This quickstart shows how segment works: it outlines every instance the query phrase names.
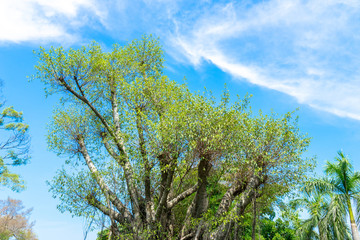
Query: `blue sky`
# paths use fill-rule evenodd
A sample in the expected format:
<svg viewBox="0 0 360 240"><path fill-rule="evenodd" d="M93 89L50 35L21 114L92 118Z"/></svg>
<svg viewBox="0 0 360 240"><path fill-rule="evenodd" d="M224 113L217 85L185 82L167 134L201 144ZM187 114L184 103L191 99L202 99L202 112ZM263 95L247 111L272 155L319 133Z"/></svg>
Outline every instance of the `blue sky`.
<svg viewBox="0 0 360 240"><path fill-rule="evenodd" d="M68 214L62 214L56 210L57 200L52 198L44 181L51 179L65 161L47 150L46 139L46 128L57 100L54 96L45 99L42 85L38 82L28 82L27 76L32 76L37 59L33 52L41 46L48 47L52 45L76 48L95 40L108 50L115 43L123 44L144 34L153 34L159 37L166 53L166 75L180 83L185 76L191 91L202 91L204 87L212 90L215 96L219 96L226 82L233 97L248 93L253 95L252 108L283 113L299 108L300 128L313 138L307 156L317 155L319 173L326 160L332 160L338 150L343 150L352 160L356 170L360 169L360 2L355 0L297 1L278 0L262 1L236 1L124 0L120 1L104 0L0 0L0 78L4 83L3 94L8 104L22 111L31 128L32 146L32 159L30 164L16 169L27 182L27 190L21 193L14 193L6 189L0 189L2 198L11 197L21 199L27 207L35 207L31 218L37 222L34 228L40 239L83 239L84 223L82 219L73 218ZM96 239L93 232L87 239Z"/></svg>

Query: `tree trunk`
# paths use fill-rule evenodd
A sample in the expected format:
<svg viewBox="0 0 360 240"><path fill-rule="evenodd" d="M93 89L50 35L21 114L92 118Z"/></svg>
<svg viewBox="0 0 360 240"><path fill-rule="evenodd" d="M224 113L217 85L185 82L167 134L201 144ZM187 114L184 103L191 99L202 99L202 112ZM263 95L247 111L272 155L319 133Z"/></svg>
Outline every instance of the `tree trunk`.
<svg viewBox="0 0 360 240"><path fill-rule="evenodd" d="M207 194L206 190L208 183L207 179L211 166L210 161L210 157L208 156L202 156L198 166L198 187L197 192L195 198L195 203L193 216L194 218L198 218L202 217L202 214L207 210L208 204Z"/></svg>
<svg viewBox="0 0 360 240"><path fill-rule="evenodd" d="M352 209L351 202L350 203L350 199L348 196L347 201L347 203L349 212L350 220L352 235L352 239L355 240L360 240L358 229L356 224Z"/></svg>
<svg viewBox="0 0 360 240"><path fill-rule="evenodd" d="M323 233L323 231L320 225L320 221L318 224L319 238L319 240L325 240Z"/></svg>
<svg viewBox="0 0 360 240"><path fill-rule="evenodd" d="M253 203L253 215L252 230L252 240L256 240L256 213L257 215L256 206L256 194L254 194Z"/></svg>
<svg viewBox="0 0 360 240"><path fill-rule="evenodd" d="M240 185L231 187L225 194L220 204L216 214L216 218L220 218L228 211L231 204L234 198L241 193L243 193L238 200L238 202L234 211L238 211L239 215L242 215L244 212L246 207L251 203L252 197L257 197L256 193L256 189L263 183L264 183L266 179L259 180L261 179L255 175L244 187ZM229 222L226 222L221 224L215 229L213 231L209 232L207 238L213 240L223 240L226 234L225 230L227 229Z"/></svg>
<svg viewBox="0 0 360 240"><path fill-rule="evenodd" d="M145 206L146 218L146 222L148 226L148 230L151 230L154 220L154 211L153 213L154 205L151 195L151 181L150 177L151 171L151 167L149 162L148 159L146 148L144 135L144 131L142 123L141 111L139 107L137 107L136 110L136 122L139 140L140 151L143 163L144 163L144 170L145 170L143 178L145 190Z"/></svg>
<svg viewBox="0 0 360 240"><path fill-rule="evenodd" d="M183 222L183 225L181 231L180 239L189 239L186 237L191 237L196 233L189 233L189 228L191 220L191 214L193 211L195 204L195 197L189 206L187 210L185 218Z"/></svg>
<svg viewBox="0 0 360 240"><path fill-rule="evenodd" d="M239 240L239 235L238 237L240 230L239 232L240 225L239 227L240 223L239 221L235 221L234 232L234 240Z"/></svg>

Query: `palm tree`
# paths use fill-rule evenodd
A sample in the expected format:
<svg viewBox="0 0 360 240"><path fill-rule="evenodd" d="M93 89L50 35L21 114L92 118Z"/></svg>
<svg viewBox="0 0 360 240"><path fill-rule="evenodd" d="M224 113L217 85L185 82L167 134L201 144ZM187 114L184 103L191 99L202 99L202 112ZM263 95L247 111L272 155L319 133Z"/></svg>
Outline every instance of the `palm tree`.
<svg viewBox="0 0 360 240"><path fill-rule="evenodd" d="M302 239L306 240L319 239L323 239L324 231L322 222L327 211L328 204L325 199L323 195L319 194L315 194L311 196L307 194L303 194L306 195L302 198L297 199L291 202L294 208L302 207L306 209L309 215L309 218L305 220L301 223L301 227L297 229L297 235ZM318 231L315 229L318 228Z"/></svg>
<svg viewBox="0 0 360 240"><path fill-rule="evenodd" d="M305 192L303 197L292 201L291 204L294 208L302 207L306 209L309 215L309 218L303 221L300 226L297 230L297 234L301 240L310 240L314 239L327 240L333 239L342 240L347 240L351 239L344 217L346 213L338 200L337 196L331 196L319 193L307 193Z"/></svg>
<svg viewBox="0 0 360 240"><path fill-rule="evenodd" d="M335 221L340 218L345 219L346 215L346 211L349 214L352 237L353 240L360 240L359 234L351 202L354 199L357 205L356 210L359 217L360 209L360 185L360 172L354 172L353 167L344 153L340 151L335 159L335 163L327 162L325 169L326 177L319 179L311 179L305 186L305 191L310 192L315 192L327 194L332 197L332 204L326 217L331 218ZM338 223L333 226L333 231L342 233L342 230L339 225L341 223Z"/></svg>

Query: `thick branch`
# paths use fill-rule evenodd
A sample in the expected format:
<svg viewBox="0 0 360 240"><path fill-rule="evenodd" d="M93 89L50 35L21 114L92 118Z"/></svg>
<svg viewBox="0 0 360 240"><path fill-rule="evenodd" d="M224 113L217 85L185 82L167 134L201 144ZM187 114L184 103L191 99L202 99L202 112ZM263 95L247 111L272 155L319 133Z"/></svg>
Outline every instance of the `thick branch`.
<svg viewBox="0 0 360 240"><path fill-rule="evenodd" d="M114 151L114 150L106 140L102 134L103 142L103 143L108 152L120 165L122 164L124 170L125 178L128 188L130 195L132 207L135 215L135 217L139 222L141 218L140 211L141 213L139 202L140 197L136 188L131 186L135 185L134 184L134 181L131 172L132 174L132 169L130 168L129 170L130 163L127 163L123 164L120 159L122 157Z"/></svg>
<svg viewBox="0 0 360 240"><path fill-rule="evenodd" d="M77 86L81 94L81 96L83 96L84 98L85 95L79 83L77 76L74 76L74 79Z"/></svg>
<svg viewBox="0 0 360 240"><path fill-rule="evenodd" d="M194 186L186 190L171 200L167 202L167 208L170 209L174 207L177 204L186 198L191 195L195 192L196 192L197 188L198 188L198 184L195 184Z"/></svg>
<svg viewBox="0 0 360 240"><path fill-rule="evenodd" d="M115 127L115 134L114 138L116 145L122 156L115 158L118 162L123 168L127 185L131 200L133 209L138 226L141 221L141 212L142 212L139 201L140 199L140 195L137 187L135 183L134 178L133 170L128 158L123 140L120 136L121 132L120 124L120 120L118 108L116 89L115 81L112 77L110 80L110 88L111 102L113 119Z"/></svg>
<svg viewBox="0 0 360 240"><path fill-rule="evenodd" d="M187 240L193 238L193 236L196 234L192 233L190 233L182 237L181 238L180 240Z"/></svg>
<svg viewBox="0 0 360 240"><path fill-rule="evenodd" d="M206 191L208 183L207 179L211 168L211 162L210 164L211 157L209 156L202 156L199 163L198 168L198 186L199 184L195 198L195 206L194 210L193 217L198 218L200 218L205 211L207 210L208 204L207 191Z"/></svg>
<svg viewBox="0 0 360 240"><path fill-rule="evenodd" d="M110 90L111 100L113 119L114 123L116 132L116 135L119 136L121 132L120 125L120 119L118 111L118 107L116 91L115 83L113 79L110 82Z"/></svg>
<svg viewBox="0 0 360 240"><path fill-rule="evenodd" d="M181 229L181 233L180 238L182 239L186 236L188 235L189 231L190 222L191 214L193 211L195 204L195 197L189 206L186 213L185 218L183 222L183 225ZM191 232L192 235L196 234L194 233L196 232Z"/></svg>
<svg viewBox="0 0 360 240"><path fill-rule="evenodd" d="M101 138L102 136L103 143L107 151L113 159L114 158L119 164L120 159L119 161L120 157L119 154L117 154L113 148L109 143L110 142L106 141L105 137L102 133Z"/></svg>
<svg viewBox="0 0 360 240"><path fill-rule="evenodd" d="M128 219L124 218L121 214L115 211L111 210L107 207L104 205L91 194L86 197L87 202L94 207L98 209L105 214L105 215L110 216L118 222L121 223L128 221Z"/></svg>
<svg viewBox="0 0 360 240"><path fill-rule="evenodd" d="M68 92L69 91L72 94L77 98L87 105L92 111L99 119L109 133L114 139L119 149L119 151L126 156L127 155L124 148L123 144L121 143L116 135L111 128L108 123L105 119L90 102L86 97L79 94L67 83L63 77L59 77L58 80L62 86L64 86Z"/></svg>
<svg viewBox="0 0 360 240"><path fill-rule="evenodd" d="M162 212L167 206L167 201L168 195L170 191L171 184L173 179L174 171L173 169L167 169L166 180L165 184L162 186L163 190L160 198L158 207L156 210L155 216L155 220L159 220Z"/></svg>
<svg viewBox="0 0 360 240"><path fill-rule="evenodd" d="M242 192L240 187L236 192L236 188L232 188L232 191L227 191L228 195L223 197L223 199L216 214L217 218L221 216L227 212L232 202L235 197L242 193L235 208L231 212L237 212L241 215L243 214L245 209L251 202L252 198L260 196L255 194L256 190L260 185L266 181L266 178L261 178L257 176L253 176L250 180L248 184L246 184L246 187ZM209 239L216 240L220 240L225 238L226 231L231 223L231 221L226 221L218 226L210 235Z"/></svg>
<svg viewBox="0 0 360 240"><path fill-rule="evenodd" d="M227 190L222 199L216 213L216 217L220 217L225 213L226 213L231 205L231 204L235 197L239 195L240 193L244 191L248 184L246 183L237 183L235 184Z"/></svg>
<svg viewBox="0 0 360 240"><path fill-rule="evenodd" d="M140 153L141 153L142 160L144 164L144 178L145 194L146 216L147 222L149 223L155 220L154 218L154 214L153 210L154 208L154 204L151 197L151 184L150 173L151 169L148 158L145 144L144 131L142 124L142 119L140 110L137 106L136 111L136 120L137 130L139 138Z"/></svg>
<svg viewBox="0 0 360 240"><path fill-rule="evenodd" d="M78 142L80 147L80 151L83 156L90 171L94 177L99 186L106 198L110 200L115 207L123 214L125 218L130 218L131 214L128 210L123 204L116 196L116 194L112 192L98 171L91 159L86 148L83 138L80 135L77 139Z"/></svg>

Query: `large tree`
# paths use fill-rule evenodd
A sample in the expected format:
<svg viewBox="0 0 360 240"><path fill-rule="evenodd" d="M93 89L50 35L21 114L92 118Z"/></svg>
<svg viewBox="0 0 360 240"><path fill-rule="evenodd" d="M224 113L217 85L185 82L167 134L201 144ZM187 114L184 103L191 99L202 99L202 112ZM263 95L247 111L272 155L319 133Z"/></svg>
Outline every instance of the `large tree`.
<svg viewBox="0 0 360 240"><path fill-rule="evenodd" d="M68 156L67 167L61 170L50 184L52 193L61 200L60 210L94 219L101 215L108 216L111 235L129 239L171 238L192 239L223 239L234 234L236 223L252 200L270 193L272 198L285 193L302 179L303 173L309 169L310 162L300 157L309 144L309 138L299 132L296 121L290 113L279 117L274 114L268 116L260 113L255 116L247 109L248 97L231 105L228 94L224 94L221 101L217 102L208 93L204 95L190 92L187 87L169 80L163 73L163 59L158 40L151 37L144 37L125 46L115 45L111 52L105 52L95 43L77 50L59 48L41 49L38 53L39 61L35 78L44 82L48 94L61 93L62 99L50 125L48 139L50 148L60 155Z"/></svg>
<svg viewBox="0 0 360 240"><path fill-rule="evenodd" d="M5 102L0 102L0 129L1 133L0 146L0 184L9 187L13 190L17 191L24 188L24 183L20 178L18 174L11 172L11 167L26 164L29 158L29 149L30 145L28 131L28 126L23 120L23 113L15 110L12 106L5 107Z"/></svg>

